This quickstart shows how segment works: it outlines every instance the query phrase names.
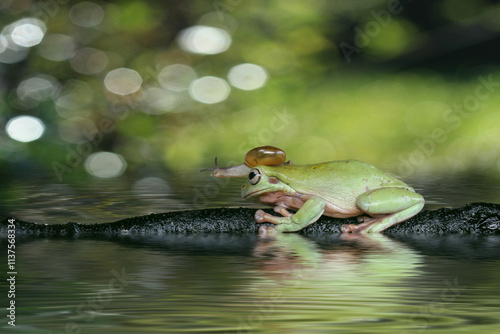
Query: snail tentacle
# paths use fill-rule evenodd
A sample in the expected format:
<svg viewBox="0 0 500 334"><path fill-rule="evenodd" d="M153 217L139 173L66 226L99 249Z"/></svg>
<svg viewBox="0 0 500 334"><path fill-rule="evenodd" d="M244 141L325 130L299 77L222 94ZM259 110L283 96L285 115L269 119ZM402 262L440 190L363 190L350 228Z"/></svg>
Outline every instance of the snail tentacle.
<svg viewBox="0 0 500 334"><path fill-rule="evenodd" d="M198 172L211 171L215 171L213 170L219 169L218 166L217 160L217 156L215 156L215 165L214 163L215 167L213 168L207 168L198 170Z"/></svg>
<svg viewBox="0 0 500 334"><path fill-rule="evenodd" d="M208 168L199 170L199 172L208 171L212 171L211 176L218 177L218 178L231 177L248 177L249 172L251 168L244 164L229 167L225 168L219 168L217 160L217 156L215 159L215 167L213 168Z"/></svg>

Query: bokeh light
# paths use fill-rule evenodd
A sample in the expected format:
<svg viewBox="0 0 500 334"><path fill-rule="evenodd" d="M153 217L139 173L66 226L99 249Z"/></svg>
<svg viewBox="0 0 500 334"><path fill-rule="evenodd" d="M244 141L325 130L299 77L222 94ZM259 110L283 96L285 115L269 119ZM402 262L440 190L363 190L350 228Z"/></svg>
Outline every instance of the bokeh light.
<svg viewBox="0 0 500 334"><path fill-rule="evenodd" d="M82 74L91 75L96 74L101 72L105 69L108 64L108 57L105 52L97 49L91 48L83 48L76 51L73 57L69 61L71 67L77 72Z"/></svg>
<svg viewBox="0 0 500 334"><path fill-rule="evenodd" d="M26 58L28 54L28 48L39 44L42 40L46 31L46 26L42 21L32 18L25 18L14 22L4 27L0 36L0 62L8 64L18 63Z"/></svg>
<svg viewBox="0 0 500 334"><path fill-rule="evenodd" d="M178 104L178 93L173 92L162 88L157 87L148 88L145 92L145 99L147 106L143 111L146 113L156 115L162 114L169 111L173 111Z"/></svg>
<svg viewBox="0 0 500 334"><path fill-rule="evenodd" d="M104 79L104 83L106 87L109 91L118 95L128 95L137 92L140 88L142 83L142 79L138 72L127 68L119 68L109 72Z"/></svg>
<svg viewBox="0 0 500 334"><path fill-rule="evenodd" d="M45 75L39 75L23 80L18 86L16 91L18 98L20 101L29 105L37 105L41 101L47 100L55 97L59 90L60 86L57 80L51 76Z"/></svg>
<svg viewBox="0 0 500 334"><path fill-rule="evenodd" d="M82 2L75 5L70 9L69 14L70 19L75 25L83 27L94 27L100 24L103 20L105 15L105 11L102 7L95 3L89 2Z"/></svg>
<svg viewBox="0 0 500 334"><path fill-rule="evenodd" d="M230 46L232 41L230 35L223 29L199 25L188 28L180 32L178 39L179 41L180 47L186 51L193 53L209 55L217 54L226 51Z"/></svg>
<svg viewBox="0 0 500 334"><path fill-rule="evenodd" d="M158 75L158 81L161 86L169 90L176 92L187 90L192 81L193 81L198 77L195 71L192 67L185 65L179 64L175 64L163 68Z"/></svg>
<svg viewBox="0 0 500 334"><path fill-rule="evenodd" d="M24 47L31 47L36 45L40 43L44 36L46 29L45 24L41 21L37 19L28 18L22 19L6 27L7 32L8 31L13 42L18 45Z"/></svg>
<svg viewBox="0 0 500 334"><path fill-rule="evenodd" d="M4 35L0 34L0 53L4 52L7 49L8 45L8 41L5 37Z"/></svg>
<svg viewBox="0 0 500 334"><path fill-rule="evenodd" d="M167 182L164 179L156 177L146 177L136 181L132 186L132 191L136 196L141 197L155 197L168 194L171 192L171 188Z"/></svg>
<svg viewBox="0 0 500 334"><path fill-rule="evenodd" d="M75 51L76 44L73 38L67 35L59 34L48 34L38 48L38 51L44 58L55 61L64 61L70 59L73 55Z"/></svg>
<svg viewBox="0 0 500 334"><path fill-rule="evenodd" d="M20 62L26 58L29 52L29 49L20 47L8 42L8 41L5 37L3 42L0 41L0 43L5 43L3 49L0 53L0 62L7 64L12 64ZM1 45L0 49L2 49Z"/></svg>
<svg viewBox="0 0 500 334"><path fill-rule="evenodd" d="M264 68L258 65L246 63L244 64L237 65L231 68L228 74L228 79L231 85L237 88L244 90L253 90L258 89L264 86L268 78L268 74Z"/></svg>
<svg viewBox="0 0 500 334"><path fill-rule="evenodd" d="M45 126L41 120L35 117L23 115L13 118L7 123L6 127L6 131L9 136L13 139L20 142L29 142L34 141L38 139L44 134Z"/></svg>
<svg viewBox="0 0 500 334"><path fill-rule="evenodd" d="M115 153L107 152L98 152L90 155L86 158L85 163L85 168L89 174L97 177L104 178L111 178L119 176L123 174L126 169L127 165L123 157Z"/></svg>
<svg viewBox="0 0 500 334"><path fill-rule="evenodd" d="M189 92L192 98L197 101L203 103L208 104L212 104L220 102L225 100L228 96L230 92L230 87L226 81L220 78L212 76L207 76L198 79L193 82L189 88Z"/></svg>

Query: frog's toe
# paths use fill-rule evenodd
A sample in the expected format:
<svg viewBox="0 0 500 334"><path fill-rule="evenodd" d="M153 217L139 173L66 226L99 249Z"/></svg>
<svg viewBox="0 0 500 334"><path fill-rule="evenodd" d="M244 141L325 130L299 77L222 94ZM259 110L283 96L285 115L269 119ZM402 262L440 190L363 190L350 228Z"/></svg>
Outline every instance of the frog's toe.
<svg viewBox="0 0 500 334"><path fill-rule="evenodd" d="M263 223L265 222L275 224L280 224L287 223L290 219L291 221L291 217L277 217L267 213L262 210L258 210L255 214L255 221L258 223Z"/></svg>
<svg viewBox="0 0 500 334"><path fill-rule="evenodd" d="M361 223L369 220L370 219L372 218L368 216L359 216L358 218L357 216L357 221Z"/></svg>
<svg viewBox="0 0 500 334"><path fill-rule="evenodd" d="M362 223L363 226L368 225L371 223L378 221L379 221L379 218L375 217L365 216L359 216L361 217L357 217L358 222ZM359 225L354 225L357 226Z"/></svg>
<svg viewBox="0 0 500 334"><path fill-rule="evenodd" d="M263 225L259 227L258 233L259 237L266 238L275 237L278 232L276 229L276 227L271 227L264 225Z"/></svg>
<svg viewBox="0 0 500 334"><path fill-rule="evenodd" d="M340 229L341 231L341 233L348 233L350 232L350 228L351 224L343 224L345 225L341 225Z"/></svg>
<svg viewBox="0 0 500 334"><path fill-rule="evenodd" d="M274 212L281 214L284 217L289 217L294 215L287 211L285 207L281 206L278 205L273 208Z"/></svg>
<svg viewBox="0 0 500 334"><path fill-rule="evenodd" d="M352 224L345 224L341 226L340 229L342 233L356 233L360 231L361 230L361 226L360 225Z"/></svg>
<svg viewBox="0 0 500 334"><path fill-rule="evenodd" d="M262 223L266 222L266 220L265 218L267 214L262 210L260 209L256 211L255 216L255 221L258 223Z"/></svg>

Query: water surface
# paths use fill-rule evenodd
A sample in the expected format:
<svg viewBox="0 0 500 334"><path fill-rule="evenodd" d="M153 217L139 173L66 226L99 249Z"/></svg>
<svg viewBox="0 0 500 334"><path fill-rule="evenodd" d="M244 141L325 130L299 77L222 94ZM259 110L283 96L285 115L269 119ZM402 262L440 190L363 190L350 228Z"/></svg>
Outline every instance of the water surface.
<svg viewBox="0 0 500 334"><path fill-rule="evenodd" d="M18 256L17 329L23 332L64 333L67 327L86 333L147 333L151 332L202 333L418 333L495 332L500 325L499 238L495 236L457 236L430 252L417 239L406 243L383 236L343 240L337 236L318 236L306 237L296 234L285 234L274 240L262 240L254 235L208 235L123 237L113 241L102 240L38 239L20 241ZM469 248L478 243L490 246L482 252L471 252L467 258L462 252L456 253L456 244ZM431 247L443 241L443 237L432 237L425 242Z"/></svg>

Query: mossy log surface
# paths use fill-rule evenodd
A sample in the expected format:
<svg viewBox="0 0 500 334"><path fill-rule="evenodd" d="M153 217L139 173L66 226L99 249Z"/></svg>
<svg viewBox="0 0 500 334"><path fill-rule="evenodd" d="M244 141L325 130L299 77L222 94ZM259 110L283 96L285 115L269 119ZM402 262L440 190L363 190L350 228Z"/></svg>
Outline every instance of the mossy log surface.
<svg viewBox="0 0 500 334"><path fill-rule="evenodd" d="M63 224L40 224L18 220L14 217L0 217L0 238L7 238L9 219L15 219L16 237L28 236L47 237L89 237L94 236L107 237L121 235L154 235L204 233L257 233L259 226L255 222L253 217L256 209L246 208L221 208L200 210L169 212L129 218L109 223L90 224L70 222ZM425 210L409 220L394 226L383 232L388 235L415 234L500 234L500 204L484 203L472 203L460 208L444 208L431 211ZM340 234L339 228L342 224L351 223L357 223L356 218L344 219L337 219L323 216L317 222L302 230L300 234Z"/></svg>

